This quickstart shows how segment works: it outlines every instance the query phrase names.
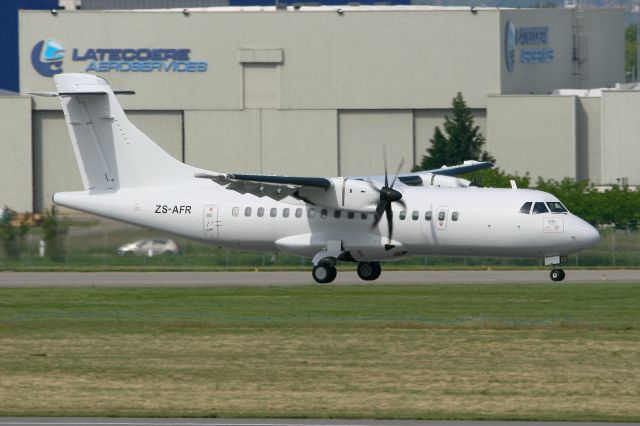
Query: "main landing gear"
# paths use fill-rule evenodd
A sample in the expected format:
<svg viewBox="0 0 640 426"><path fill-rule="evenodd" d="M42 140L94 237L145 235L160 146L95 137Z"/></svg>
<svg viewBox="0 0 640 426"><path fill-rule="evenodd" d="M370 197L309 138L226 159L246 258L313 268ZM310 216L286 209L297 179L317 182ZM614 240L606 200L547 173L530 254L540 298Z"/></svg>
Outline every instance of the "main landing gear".
<svg viewBox="0 0 640 426"><path fill-rule="evenodd" d="M335 266L328 262L323 262L313 267L312 271L312 275L315 281L320 284L326 284L330 283L336 279L337 273Z"/></svg>
<svg viewBox="0 0 640 426"><path fill-rule="evenodd" d="M359 262L357 269L357 273L359 277L363 280L368 281L372 281L377 279L381 274L381 265L377 262Z"/></svg>
<svg viewBox="0 0 640 426"><path fill-rule="evenodd" d="M565 272L561 269L554 269L550 272L550 276L551 280L556 282L563 281L565 277Z"/></svg>
<svg viewBox="0 0 640 426"><path fill-rule="evenodd" d="M312 268L312 275L315 281L320 284L327 284L333 282L338 274L335 265L335 260L328 259L324 259L317 265ZM380 277L381 273L381 267L379 262L359 262L357 269L357 273L360 278L365 281L373 281Z"/></svg>

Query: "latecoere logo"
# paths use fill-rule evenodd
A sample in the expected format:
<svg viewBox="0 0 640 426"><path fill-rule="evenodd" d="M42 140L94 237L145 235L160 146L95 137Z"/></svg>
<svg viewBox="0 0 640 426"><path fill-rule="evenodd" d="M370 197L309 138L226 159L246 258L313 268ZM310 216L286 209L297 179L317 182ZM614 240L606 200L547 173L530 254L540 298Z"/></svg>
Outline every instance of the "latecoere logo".
<svg viewBox="0 0 640 426"><path fill-rule="evenodd" d="M63 72L62 67L64 52L65 52L63 46L58 42L51 39L42 40L35 44L31 53L31 61L34 68L38 73L46 77L50 77Z"/></svg>

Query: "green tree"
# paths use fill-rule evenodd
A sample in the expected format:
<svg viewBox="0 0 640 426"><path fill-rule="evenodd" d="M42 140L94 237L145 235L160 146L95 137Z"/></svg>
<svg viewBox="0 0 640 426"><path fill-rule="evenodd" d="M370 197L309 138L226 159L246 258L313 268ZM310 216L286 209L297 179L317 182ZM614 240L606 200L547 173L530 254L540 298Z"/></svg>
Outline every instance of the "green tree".
<svg viewBox="0 0 640 426"><path fill-rule="evenodd" d="M452 103L452 119L445 115L444 133L436 126L433 137L430 141L431 145L419 164L414 167L414 171L438 168L444 165L456 165L468 160L496 161L487 152L482 149L485 139L480 130L479 126L475 125L472 112L464 100L462 95L459 91Z"/></svg>
<svg viewBox="0 0 640 426"><path fill-rule="evenodd" d="M625 27L625 74L630 75L634 78L633 73L636 68L637 57L636 53L637 45L637 24L633 24Z"/></svg>
<svg viewBox="0 0 640 426"><path fill-rule="evenodd" d="M30 230L29 217L27 213L23 214L21 220L17 212L5 206L0 217L0 238L6 257L11 260L19 260L20 254L24 247L24 236Z"/></svg>
<svg viewBox="0 0 640 426"><path fill-rule="evenodd" d="M518 188L522 189L529 188L531 183L531 179L528 173L523 176L509 174L500 168L494 167L495 168L486 169L469 173L463 176L466 179L470 180L474 186L479 186L497 188L508 188L511 186L510 181L514 180Z"/></svg>

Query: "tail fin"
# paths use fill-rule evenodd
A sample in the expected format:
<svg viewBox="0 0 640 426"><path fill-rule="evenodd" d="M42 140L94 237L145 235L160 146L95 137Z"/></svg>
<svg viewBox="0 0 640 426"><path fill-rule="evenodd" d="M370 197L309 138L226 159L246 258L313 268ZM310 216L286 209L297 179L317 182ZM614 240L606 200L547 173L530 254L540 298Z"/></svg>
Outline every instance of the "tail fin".
<svg viewBox="0 0 640 426"><path fill-rule="evenodd" d="M167 185L179 183L193 178L195 172L200 170L184 164L169 155L138 129L128 120L112 89L104 79L90 74L59 74L54 77L58 95L61 99L63 109L79 170L86 190L114 190L119 188Z"/></svg>

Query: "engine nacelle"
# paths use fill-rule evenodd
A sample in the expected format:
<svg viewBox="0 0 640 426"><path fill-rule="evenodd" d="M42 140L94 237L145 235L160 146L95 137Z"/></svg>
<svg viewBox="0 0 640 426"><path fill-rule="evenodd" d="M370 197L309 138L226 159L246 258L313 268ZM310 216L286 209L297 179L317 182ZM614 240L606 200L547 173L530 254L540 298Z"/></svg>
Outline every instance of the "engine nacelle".
<svg viewBox="0 0 640 426"><path fill-rule="evenodd" d="M444 175L437 174L428 173L424 174L420 174L424 187L430 187L457 188L465 187L469 187L472 183L468 180Z"/></svg>
<svg viewBox="0 0 640 426"><path fill-rule="evenodd" d="M381 185L375 185L365 180L348 178L331 178L333 186L327 189L311 188L301 188L298 195L318 206L367 213L375 212L376 206L380 199L380 195L377 188Z"/></svg>

